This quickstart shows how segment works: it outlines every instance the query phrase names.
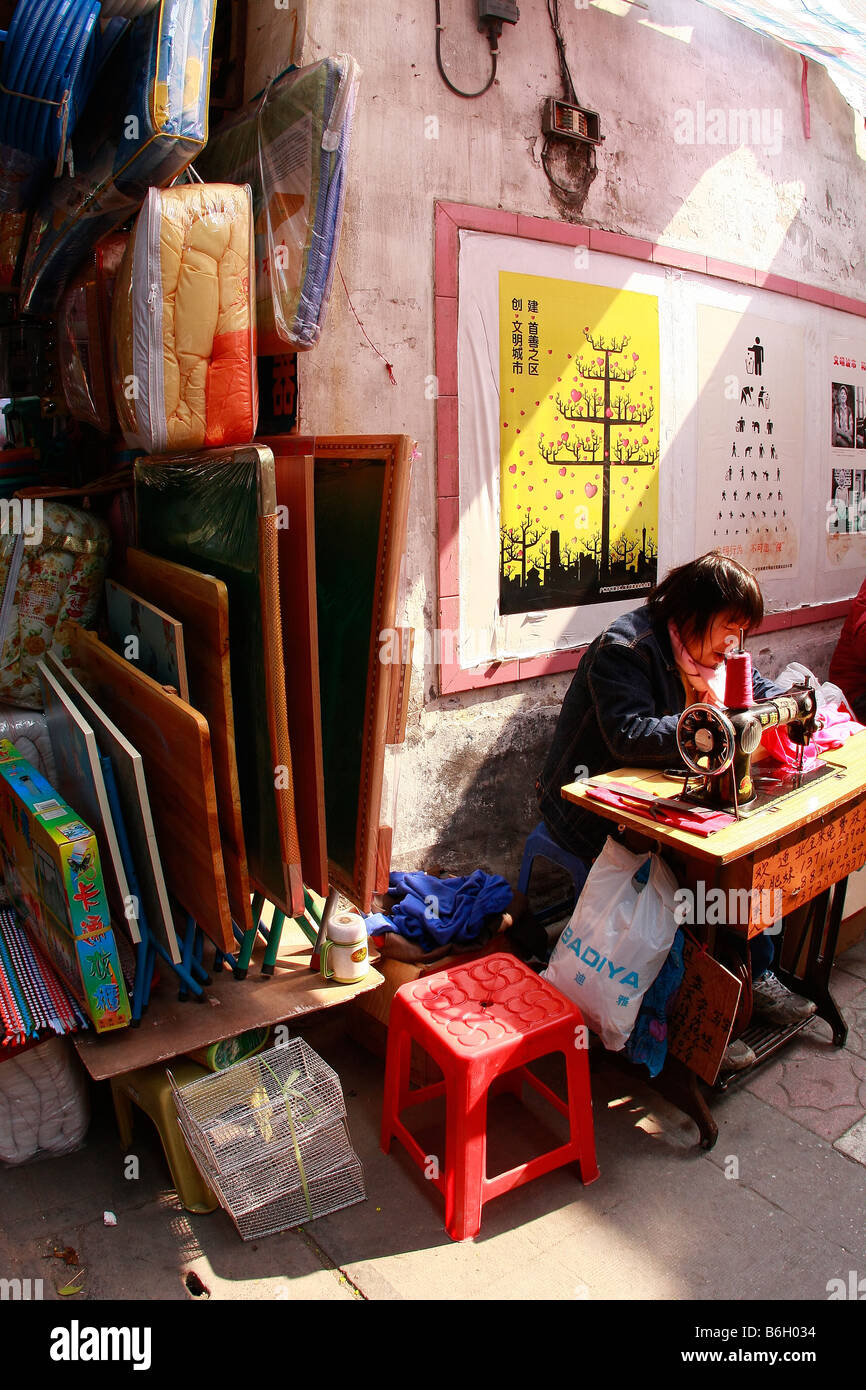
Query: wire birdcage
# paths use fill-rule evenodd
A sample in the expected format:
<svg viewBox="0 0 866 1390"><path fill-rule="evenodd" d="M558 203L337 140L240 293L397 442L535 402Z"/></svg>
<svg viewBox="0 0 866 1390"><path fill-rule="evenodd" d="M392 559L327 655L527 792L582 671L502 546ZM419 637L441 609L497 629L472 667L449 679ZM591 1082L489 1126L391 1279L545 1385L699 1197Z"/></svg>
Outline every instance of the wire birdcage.
<svg viewBox="0 0 866 1390"><path fill-rule="evenodd" d="M301 1188L283 1194L267 1204L251 1212L238 1215L228 1210L242 1239L249 1240L275 1234L313 1219L330 1214L364 1200L366 1196L362 1165L355 1155L351 1160L310 1182L307 1193Z"/></svg>
<svg viewBox="0 0 866 1390"><path fill-rule="evenodd" d="M292 1039L284 1046L276 1047L247 1058L219 1073L213 1073L181 1088L173 1087L181 1126L189 1142L202 1153L208 1166L220 1174L230 1174L246 1167L257 1158L273 1155L307 1139L311 1135L345 1117L345 1107L338 1076L302 1039Z"/></svg>
<svg viewBox="0 0 866 1390"><path fill-rule="evenodd" d="M195 1163L244 1239L272 1234L365 1199L362 1167L351 1145L338 1075L301 1039L296 1040L246 1059L221 1072L206 1076L181 1088L172 1082L179 1123Z"/></svg>

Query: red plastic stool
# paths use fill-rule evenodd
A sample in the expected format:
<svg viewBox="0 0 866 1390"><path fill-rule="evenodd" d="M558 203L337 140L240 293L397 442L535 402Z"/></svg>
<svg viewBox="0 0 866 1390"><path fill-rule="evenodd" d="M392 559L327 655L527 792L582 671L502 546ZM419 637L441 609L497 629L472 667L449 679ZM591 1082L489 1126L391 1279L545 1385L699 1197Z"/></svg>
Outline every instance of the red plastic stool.
<svg viewBox="0 0 866 1390"><path fill-rule="evenodd" d="M586 1033L579 1010L572 1002L514 957L499 953L404 984L395 994L390 1012L381 1147L387 1153L395 1136L425 1173L430 1161L399 1117L402 1110L441 1095L446 1095L445 1171L431 1178L445 1197L445 1227L454 1241L474 1237L480 1228L483 1203L563 1164L578 1161L584 1185L599 1177L595 1154ZM491 1179L486 1176L487 1091L493 1084L520 1094L525 1080L570 1120L569 1142ZM568 1100L566 1104L527 1069L527 1063L557 1050L566 1054ZM443 1081L409 1092L410 1049L413 1039L428 1052L443 1072Z"/></svg>

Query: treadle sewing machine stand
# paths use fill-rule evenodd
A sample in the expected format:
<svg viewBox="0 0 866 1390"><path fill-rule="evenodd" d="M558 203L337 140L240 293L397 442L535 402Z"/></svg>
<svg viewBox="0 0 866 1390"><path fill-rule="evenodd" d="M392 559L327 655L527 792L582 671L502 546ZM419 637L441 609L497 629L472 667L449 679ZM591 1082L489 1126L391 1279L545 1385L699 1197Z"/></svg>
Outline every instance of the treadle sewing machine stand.
<svg viewBox="0 0 866 1390"><path fill-rule="evenodd" d="M787 987L817 1003L817 1016L830 1023L835 1046L844 1046L848 1030L830 992L829 983L844 907L847 876L866 864L866 735L864 731L821 759L828 767L821 779L791 790L761 809L706 837L669 826L646 814L592 800L586 786L625 783L659 798L682 797L683 780L649 769L626 768L563 787L562 794L638 836L641 847L658 849L683 887L721 888L727 899L731 890L746 890L751 907L748 924L730 924L723 928L744 946L765 928L753 918L755 899L761 901L762 890L779 891L782 929L774 971ZM719 1134L695 1073L670 1054L663 1070L651 1083L697 1122L703 1148L712 1148ZM740 1035L756 1052L758 1066L764 1063L804 1027L807 1021L781 1030L750 1022ZM752 1072L752 1068L716 1082L713 1090L723 1091ZM710 954L716 951L716 927L703 927ZM629 1073L648 1083L646 1068L625 1066ZM802 973L796 973L805 946L806 960Z"/></svg>

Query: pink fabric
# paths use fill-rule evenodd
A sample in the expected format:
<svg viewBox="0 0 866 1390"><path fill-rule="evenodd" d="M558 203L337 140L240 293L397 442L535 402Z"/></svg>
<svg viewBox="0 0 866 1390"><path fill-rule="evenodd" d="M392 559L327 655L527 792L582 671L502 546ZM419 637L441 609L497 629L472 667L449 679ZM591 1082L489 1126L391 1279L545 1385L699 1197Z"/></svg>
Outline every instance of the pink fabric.
<svg viewBox="0 0 866 1390"><path fill-rule="evenodd" d="M809 768L817 762L821 753L840 747L853 735L861 731L864 726L857 722L848 711L837 702L831 702L819 708L818 717L821 726L803 750L803 769ZM761 745L774 761L788 768L796 768L798 761L799 748L791 741L786 726L768 728L762 735Z"/></svg>
<svg viewBox="0 0 866 1390"><path fill-rule="evenodd" d="M686 812L679 812L671 808L654 807L641 801L634 801L626 794L620 794L605 787L585 784L586 795L590 798L634 814L643 815L649 820L656 820L672 827L684 830L703 837L734 823L735 817L725 812L721 812L711 817L703 817L693 816Z"/></svg>
<svg viewBox="0 0 866 1390"><path fill-rule="evenodd" d="M698 694L701 702L724 708L724 700L726 679L724 661L714 668L698 664L685 647L678 629L674 622L668 622L668 631L676 664L678 668Z"/></svg>

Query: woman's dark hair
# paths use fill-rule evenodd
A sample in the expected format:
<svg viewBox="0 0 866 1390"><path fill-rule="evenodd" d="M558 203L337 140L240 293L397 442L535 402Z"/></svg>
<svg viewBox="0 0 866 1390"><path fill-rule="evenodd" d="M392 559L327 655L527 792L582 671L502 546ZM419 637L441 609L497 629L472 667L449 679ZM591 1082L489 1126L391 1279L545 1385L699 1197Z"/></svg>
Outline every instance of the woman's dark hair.
<svg viewBox="0 0 866 1390"><path fill-rule="evenodd" d="M756 628L763 619L763 598L756 577L741 564L718 551L712 551L671 571L649 594L647 601L654 622L665 624L672 620L681 633L689 633L702 640L717 616L729 613L746 629Z"/></svg>

